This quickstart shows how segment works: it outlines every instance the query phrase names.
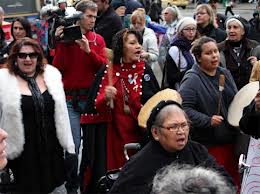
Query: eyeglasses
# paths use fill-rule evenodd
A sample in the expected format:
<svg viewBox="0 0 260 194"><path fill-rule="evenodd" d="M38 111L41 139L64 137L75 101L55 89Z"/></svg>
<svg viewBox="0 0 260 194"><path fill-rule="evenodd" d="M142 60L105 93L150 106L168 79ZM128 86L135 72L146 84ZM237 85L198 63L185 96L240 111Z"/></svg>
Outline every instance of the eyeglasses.
<svg viewBox="0 0 260 194"><path fill-rule="evenodd" d="M184 28L183 31L194 32L198 29L195 28Z"/></svg>
<svg viewBox="0 0 260 194"><path fill-rule="evenodd" d="M23 53L21 52L17 54L18 58L22 59L26 59L27 57L28 55L30 59L36 59L39 55L39 54L35 52L31 53Z"/></svg>
<svg viewBox="0 0 260 194"><path fill-rule="evenodd" d="M196 16L199 15L204 15L208 13L205 12L199 12L195 14Z"/></svg>
<svg viewBox="0 0 260 194"><path fill-rule="evenodd" d="M188 130L189 128L189 124L188 122L185 122L181 123L174 123L170 126L167 126L159 125L160 128L168 129L167 130L172 132L176 132L181 128L183 130Z"/></svg>

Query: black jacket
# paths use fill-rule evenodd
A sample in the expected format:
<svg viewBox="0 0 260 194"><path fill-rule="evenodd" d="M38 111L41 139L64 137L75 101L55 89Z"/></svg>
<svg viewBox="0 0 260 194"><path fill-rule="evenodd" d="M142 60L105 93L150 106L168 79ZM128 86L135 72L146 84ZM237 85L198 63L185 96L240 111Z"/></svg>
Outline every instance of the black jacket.
<svg viewBox="0 0 260 194"><path fill-rule="evenodd" d="M208 153L206 148L200 144L192 141L189 141L185 147L182 150L175 153L170 153L165 150L157 141L151 140L144 148L131 158L123 168L117 180L110 191L111 194L150 194L152 186L152 181L154 176L159 169L174 162L181 164L185 164L198 165L214 169L224 176L234 186L232 179L225 171L222 167L218 166L214 158L210 155Z"/></svg>
<svg viewBox="0 0 260 194"><path fill-rule="evenodd" d="M243 116L240 121L239 124L241 130L245 133L252 136L253 137L257 139L260 138L260 114L259 112L255 112L255 106L254 99L249 106L245 107L243 112L244 112Z"/></svg>
<svg viewBox="0 0 260 194"><path fill-rule="evenodd" d="M198 30L201 36L207 36L212 38L216 40L217 43L221 42L225 40L227 36L226 32L220 29L221 28L216 28L211 24L210 24L204 28L198 27Z"/></svg>
<svg viewBox="0 0 260 194"><path fill-rule="evenodd" d="M7 44L5 40L5 35L3 30L0 26L0 64L3 64L5 61L4 55L7 53Z"/></svg>
<svg viewBox="0 0 260 194"><path fill-rule="evenodd" d="M214 76L210 76L206 74L201 70L196 63L191 69L187 71L181 83L179 91L183 100L182 106L187 114L192 123L192 127L190 131L190 135L193 140L201 143L206 146L213 146L234 143L235 138L239 133L228 124L227 120L228 112L228 108L234 97L237 91L234 81L230 73L227 69L220 67L217 68L217 72ZM220 114L224 119L222 123L218 126L214 127L211 124L211 117L217 113L219 94L219 78L220 74L224 74L225 78L224 90L221 95Z"/></svg>
<svg viewBox="0 0 260 194"><path fill-rule="evenodd" d="M111 48L112 46L112 39L115 34L122 29L123 29L123 27L121 19L115 12L111 6L105 11L105 12L98 16L98 17L95 24L95 32L101 35L104 39L106 43L106 47Z"/></svg>
<svg viewBox="0 0 260 194"><path fill-rule="evenodd" d="M255 40L260 43L260 18L253 18L249 20L250 25L250 29L248 34L248 38L254 40Z"/></svg>
<svg viewBox="0 0 260 194"><path fill-rule="evenodd" d="M233 77L238 89L240 89L249 82L249 80L251 73L252 69L252 65L250 63L247 59L251 56L256 56L259 61L260 57L260 47L256 47L260 44L258 42L245 38L244 38L241 43L241 50L239 54L239 57L237 57L233 50L233 48L232 43L228 40L226 40L218 44L218 46L220 53L221 65L227 68L231 73Z"/></svg>

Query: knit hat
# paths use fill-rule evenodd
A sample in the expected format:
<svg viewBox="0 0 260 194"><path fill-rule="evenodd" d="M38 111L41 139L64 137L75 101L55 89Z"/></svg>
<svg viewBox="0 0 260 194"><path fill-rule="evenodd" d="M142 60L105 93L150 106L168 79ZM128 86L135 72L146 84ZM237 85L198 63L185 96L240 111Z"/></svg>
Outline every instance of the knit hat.
<svg viewBox="0 0 260 194"><path fill-rule="evenodd" d="M249 22L245 19L238 15L233 16L229 17L226 21L226 30L227 28L229 24L229 23L234 21L238 23L244 30L245 31L245 35L248 33L250 26Z"/></svg>
<svg viewBox="0 0 260 194"><path fill-rule="evenodd" d="M125 6L126 6L125 1L126 0L112 0L110 4L113 8L115 11L118 7Z"/></svg>
<svg viewBox="0 0 260 194"><path fill-rule="evenodd" d="M184 18L180 19L176 26L176 29L177 33L181 32L186 26L190 25L194 25L196 28L197 24L196 21L191 17L182 17Z"/></svg>

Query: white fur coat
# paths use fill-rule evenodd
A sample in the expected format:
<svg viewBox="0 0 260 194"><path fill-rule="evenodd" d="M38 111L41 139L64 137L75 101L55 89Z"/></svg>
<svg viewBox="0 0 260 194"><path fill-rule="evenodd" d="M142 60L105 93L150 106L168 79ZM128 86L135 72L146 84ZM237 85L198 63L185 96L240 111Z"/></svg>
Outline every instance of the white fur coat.
<svg viewBox="0 0 260 194"><path fill-rule="evenodd" d="M8 159L13 159L17 157L22 153L25 141L24 132L24 127L22 122L21 101L21 94L18 86L18 82L15 76L10 74L7 69L0 69L0 127L4 129L8 134L7 142L7 146L6 150ZM46 65L44 72L44 80L46 84L48 90L52 97L55 102L55 111L54 115L56 130L57 137L62 147L70 153L75 153L75 146L73 140L72 135L66 103L65 96L61 79L61 75L59 71L54 67L50 65Z"/></svg>

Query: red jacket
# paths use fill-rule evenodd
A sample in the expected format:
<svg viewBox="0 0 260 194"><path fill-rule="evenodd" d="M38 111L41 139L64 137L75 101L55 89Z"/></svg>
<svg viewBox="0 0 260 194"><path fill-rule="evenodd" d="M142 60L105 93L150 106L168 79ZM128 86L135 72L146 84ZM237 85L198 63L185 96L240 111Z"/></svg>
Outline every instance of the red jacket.
<svg viewBox="0 0 260 194"><path fill-rule="evenodd" d="M91 52L88 54L80 48L78 44L74 42L68 43L61 42L57 43L56 52L53 62L53 65L59 69L62 74L62 78L64 86L64 89L85 89L89 88L94 79L95 74L102 65L107 64L107 58L105 50L106 45L105 44L103 37L98 34L90 31L85 34L86 37L89 41Z"/></svg>

